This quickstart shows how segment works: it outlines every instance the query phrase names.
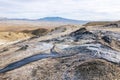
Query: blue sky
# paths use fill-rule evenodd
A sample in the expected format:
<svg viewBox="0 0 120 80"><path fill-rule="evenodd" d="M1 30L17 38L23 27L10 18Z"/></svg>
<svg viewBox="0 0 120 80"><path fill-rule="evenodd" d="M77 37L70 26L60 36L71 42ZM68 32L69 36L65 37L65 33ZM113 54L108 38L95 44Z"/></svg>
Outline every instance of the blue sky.
<svg viewBox="0 0 120 80"><path fill-rule="evenodd" d="M25 18L36 19L44 17L51 17L55 16L73 19L82 20L120 20L120 0L0 0L0 17L17 18Z"/></svg>

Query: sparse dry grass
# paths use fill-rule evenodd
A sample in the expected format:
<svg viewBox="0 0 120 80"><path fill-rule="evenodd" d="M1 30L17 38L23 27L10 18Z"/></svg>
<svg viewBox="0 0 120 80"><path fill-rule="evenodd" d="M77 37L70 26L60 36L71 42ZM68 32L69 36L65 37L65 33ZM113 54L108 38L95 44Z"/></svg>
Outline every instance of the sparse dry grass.
<svg viewBox="0 0 120 80"><path fill-rule="evenodd" d="M0 32L0 39L2 40L9 41L13 41L27 38L31 37L33 35L29 34L20 32Z"/></svg>
<svg viewBox="0 0 120 80"><path fill-rule="evenodd" d="M47 34L48 32L61 25L63 24L57 23L43 22L26 21L18 21L20 22L16 21L0 21L0 40L1 44L6 42L18 40L25 39L31 37L35 35L40 36Z"/></svg>

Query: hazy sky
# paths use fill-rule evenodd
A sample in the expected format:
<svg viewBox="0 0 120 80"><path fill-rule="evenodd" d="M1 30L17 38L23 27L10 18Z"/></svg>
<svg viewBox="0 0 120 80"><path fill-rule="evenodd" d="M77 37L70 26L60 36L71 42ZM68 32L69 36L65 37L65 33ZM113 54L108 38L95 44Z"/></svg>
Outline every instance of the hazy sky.
<svg viewBox="0 0 120 80"><path fill-rule="evenodd" d="M82 20L120 20L120 0L0 0L0 17L17 18L31 18L36 19L44 17L48 17L57 16L66 18Z"/></svg>

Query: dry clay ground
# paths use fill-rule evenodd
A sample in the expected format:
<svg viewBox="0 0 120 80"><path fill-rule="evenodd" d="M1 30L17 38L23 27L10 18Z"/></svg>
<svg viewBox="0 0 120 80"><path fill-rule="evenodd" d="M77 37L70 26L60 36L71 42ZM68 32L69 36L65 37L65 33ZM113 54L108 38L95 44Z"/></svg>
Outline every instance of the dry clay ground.
<svg viewBox="0 0 120 80"><path fill-rule="evenodd" d="M120 69L119 64L120 60L119 41L120 36L119 35L119 30L120 28L104 28L89 26L84 26L78 25L80 26L67 25L65 25L52 29L46 33L41 35L41 34L31 38L16 42L16 43L7 44L3 44L0 48L0 67L1 69L8 65L9 64L20 60L33 55L38 54L51 54L51 48L55 45L54 51L61 55L69 55L65 57L56 58L58 57L51 58L47 58L32 62L21 67L4 73L0 73L0 80L119 80L120 78ZM22 32L26 32L30 34L31 36L31 33L35 31L33 30L22 30ZM110 37L104 37L107 35L109 34ZM38 32L39 33L40 33L39 29ZM37 33L33 33L36 34L38 34ZM118 33L113 33L116 32Z"/></svg>

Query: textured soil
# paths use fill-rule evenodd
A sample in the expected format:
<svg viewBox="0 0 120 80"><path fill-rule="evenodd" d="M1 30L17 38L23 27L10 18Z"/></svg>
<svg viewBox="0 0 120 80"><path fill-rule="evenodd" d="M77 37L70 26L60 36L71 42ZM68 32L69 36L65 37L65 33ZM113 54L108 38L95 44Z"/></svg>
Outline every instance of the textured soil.
<svg viewBox="0 0 120 80"><path fill-rule="evenodd" d="M4 68L10 64L18 61L22 63L21 61L26 58L27 58L29 61L30 57L34 57L34 55L42 54L49 55L58 55L62 57L54 57L56 56L51 57L47 57L40 59L36 61L32 61L18 68L14 68L14 69L3 72L0 73L0 80L120 80L120 49L120 32L109 30L109 27L106 28L102 27L103 28L92 26L94 27L78 26L68 25L64 25L51 30L52 31L48 31L45 29L40 30L38 29L31 32L29 31L24 31L22 32L29 33L34 33L35 35L34 37L14 43L6 45L4 43L0 48L0 71ZM8 67L14 67L14 65L12 65Z"/></svg>

